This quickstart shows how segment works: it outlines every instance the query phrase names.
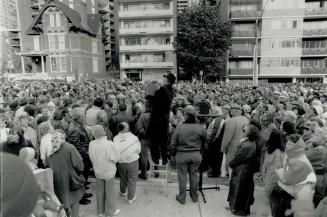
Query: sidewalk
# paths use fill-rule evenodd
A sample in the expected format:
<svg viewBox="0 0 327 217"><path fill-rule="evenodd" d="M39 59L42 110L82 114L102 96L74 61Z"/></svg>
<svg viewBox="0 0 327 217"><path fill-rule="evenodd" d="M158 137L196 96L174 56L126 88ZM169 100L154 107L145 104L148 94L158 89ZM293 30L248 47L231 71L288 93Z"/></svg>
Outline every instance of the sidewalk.
<svg viewBox="0 0 327 217"><path fill-rule="evenodd" d="M230 217L234 216L223 207L228 206L227 200L228 190L228 186L220 186L221 191L211 190L204 191L208 203L204 203L201 195L199 193L199 203L194 203L192 202L188 194L187 196L186 205L181 205L175 200L175 196L178 191L178 183L170 183L168 190L168 197L166 197L165 188L158 183L154 182L139 181L137 184L136 194L139 198L132 204L128 204L125 198L119 197L119 180L115 180L116 205L121 211L118 216L125 217ZM255 189L255 202L251 209L251 217L263 217L268 215L265 212L265 197L262 186ZM88 192L92 192L93 196L91 199L92 203L86 206L80 206L80 217L96 217L96 209L95 188L94 179L90 179L92 183Z"/></svg>

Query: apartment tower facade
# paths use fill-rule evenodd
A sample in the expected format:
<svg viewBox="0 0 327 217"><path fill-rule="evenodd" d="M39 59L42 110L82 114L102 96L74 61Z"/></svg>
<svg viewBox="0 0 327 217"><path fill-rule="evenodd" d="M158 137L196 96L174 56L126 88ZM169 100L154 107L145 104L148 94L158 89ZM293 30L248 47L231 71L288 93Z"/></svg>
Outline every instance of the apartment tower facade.
<svg viewBox="0 0 327 217"><path fill-rule="evenodd" d="M270 82L326 82L327 70L327 0L229 0L229 13L231 21L234 23L234 31L232 41L232 48L229 55L228 62L228 74L230 79L252 79L254 64L257 64L259 80L266 80ZM258 39L257 62L254 58L254 51L256 35ZM259 22L256 28L256 18Z"/></svg>
<svg viewBox="0 0 327 217"><path fill-rule="evenodd" d="M117 2L119 37L119 53L121 78L127 78L135 80L150 80L162 78L165 73L169 71L176 72L176 59L173 47L173 42L176 30L177 0L119 0Z"/></svg>

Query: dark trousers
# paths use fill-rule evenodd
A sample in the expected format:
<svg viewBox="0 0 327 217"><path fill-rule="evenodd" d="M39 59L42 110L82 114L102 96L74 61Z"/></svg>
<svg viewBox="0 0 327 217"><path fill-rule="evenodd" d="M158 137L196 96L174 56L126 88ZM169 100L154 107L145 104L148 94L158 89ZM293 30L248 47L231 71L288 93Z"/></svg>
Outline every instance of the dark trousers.
<svg viewBox="0 0 327 217"><path fill-rule="evenodd" d="M199 151L195 151L197 152L177 152L176 159L176 164L178 177L179 189L179 193L178 198L180 202L184 203L186 198L186 190L187 178L187 174L189 175L190 189L190 195L193 200L197 200L198 195L197 193L198 183L199 171L199 167L201 163L201 155Z"/></svg>
<svg viewBox="0 0 327 217"><path fill-rule="evenodd" d="M84 168L83 175L86 181L87 181L90 171L90 168L92 168L92 164L90 160L88 155L82 155L83 165L84 163Z"/></svg>
<svg viewBox="0 0 327 217"><path fill-rule="evenodd" d="M168 131L166 137L161 137L153 138L151 139L150 150L151 155L152 159L157 164L160 158L160 154L163 162L167 162L168 156L167 149L168 151L167 145L168 147Z"/></svg>
<svg viewBox="0 0 327 217"><path fill-rule="evenodd" d="M293 215L290 215L288 216L285 214L286 210L291 208L291 202L294 198L293 197L278 186L276 186L272 192L271 197L270 195L269 201L273 217L293 217Z"/></svg>
<svg viewBox="0 0 327 217"><path fill-rule="evenodd" d="M148 159L149 145L149 141L147 140L141 140L141 145L140 162L140 166L141 174L142 176L146 176L147 172L148 164Z"/></svg>

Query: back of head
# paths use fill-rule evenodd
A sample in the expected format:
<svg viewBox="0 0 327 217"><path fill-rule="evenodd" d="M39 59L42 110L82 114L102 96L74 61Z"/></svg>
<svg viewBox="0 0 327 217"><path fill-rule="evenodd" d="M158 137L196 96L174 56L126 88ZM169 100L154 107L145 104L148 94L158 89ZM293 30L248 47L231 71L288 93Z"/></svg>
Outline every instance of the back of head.
<svg viewBox="0 0 327 217"><path fill-rule="evenodd" d="M119 111L123 112L127 110L127 107L125 103L120 103L118 107Z"/></svg>
<svg viewBox="0 0 327 217"><path fill-rule="evenodd" d="M92 127L92 134L96 140L97 139L103 137L106 135L105 132L105 131L102 125L96 125Z"/></svg>
<svg viewBox="0 0 327 217"><path fill-rule="evenodd" d="M122 122L118 124L117 128L119 133L124 133L129 132L129 124L126 122Z"/></svg>
<svg viewBox="0 0 327 217"><path fill-rule="evenodd" d="M1 179L2 183L1 194L1 212L2 216L30 216L35 207L38 198L39 190L36 180L30 168L21 160L16 156L2 152L0 152L2 163L3 161L1 173L2 171Z"/></svg>
<svg viewBox="0 0 327 217"><path fill-rule="evenodd" d="M98 99L97 97L94 101L94 106L101 108L102 108L104 103L103 99L102 99L98 97Z"/></svg>

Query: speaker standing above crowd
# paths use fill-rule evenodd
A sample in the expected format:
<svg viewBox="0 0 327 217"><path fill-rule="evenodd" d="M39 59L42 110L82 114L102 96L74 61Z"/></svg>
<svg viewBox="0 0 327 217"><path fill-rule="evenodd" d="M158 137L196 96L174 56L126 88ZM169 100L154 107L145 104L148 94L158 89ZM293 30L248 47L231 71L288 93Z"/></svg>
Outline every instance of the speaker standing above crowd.
<svg viewBox="0 0 327 217"><path fill-rule="evenodd" d="M327 89L323 86L313 88L302 84L292 85L275 85L253 88L247 85L232 83L205 83L176 82L175 74L169 73L163 78L163 82L151 83L124 81L92 80L75 82L57 81L8 81L0 84L1 95L0 116L1 150L18 156L28 164L30 169L50 167L54 172L54 186L56 195L70 216L78 216L78 204L89 204L92 194L86 192L89 184L88 179L94 171L97 182L97 215L113 216L120 212L115 205L113 187L113 180L117 169L120 179L120 195L127 198L128 203L133 203L137 197L135 193L137 177L147 180L148 154L150 153L154 163L164 165L170 161L176 162L180 191L176 198L181 204L185 203L186 170L190 175L192 201L197 202L196 189L200 167L208 172L209 177L229 177L230 186L227 209L236 215L249 215L251 204L255 203L254 192L254 174L263 180L270 209L269 215L276 217L285 216L290 208L296 217L305 206L292 206L292 204L313 204L302 211L317 216L326 216L327 210L326 200L327 190ZM67 170L60 169L66 162ZM77 189L72 190L72 182ZM312 194L313 198L303 197Z"/></svg>

